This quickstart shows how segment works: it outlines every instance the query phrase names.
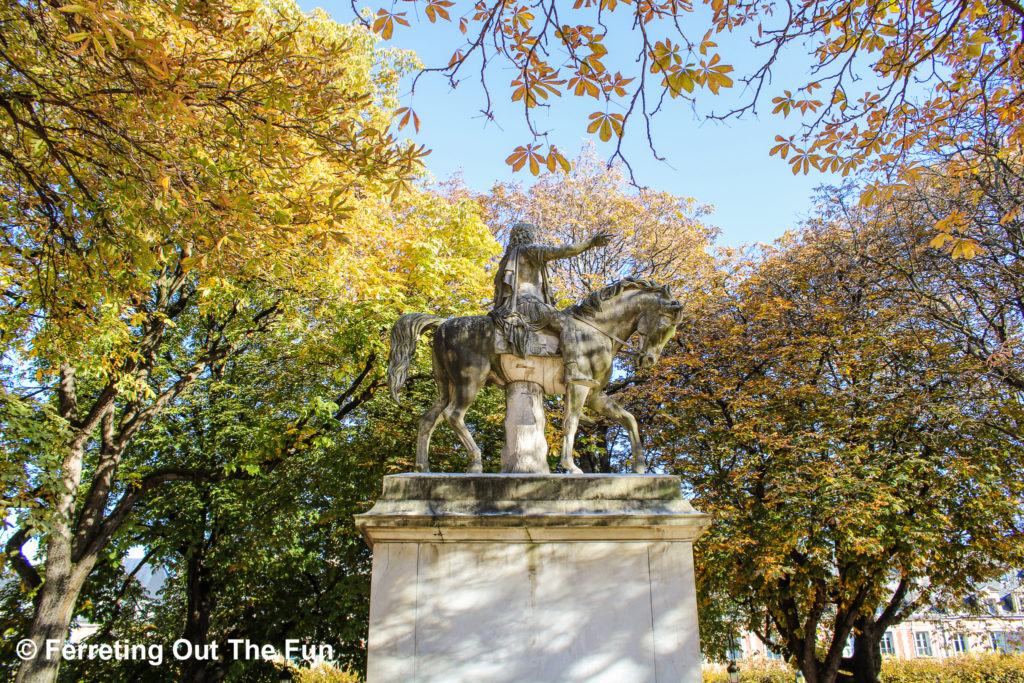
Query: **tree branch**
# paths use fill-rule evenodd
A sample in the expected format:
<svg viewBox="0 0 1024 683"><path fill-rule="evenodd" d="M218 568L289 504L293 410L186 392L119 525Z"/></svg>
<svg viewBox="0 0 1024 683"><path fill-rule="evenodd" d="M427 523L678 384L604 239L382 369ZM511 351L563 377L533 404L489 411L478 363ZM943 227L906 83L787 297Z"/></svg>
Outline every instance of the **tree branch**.
<svg viewBox="0 0 1024 683"><path fill-rule="evenodd" d="M24 583L29 590L35 590L42 582L41 577L22 552L22 547L30 537L32 526L28 525L19 529L8 541L5 546L5 553L9 561Z"/></svg>

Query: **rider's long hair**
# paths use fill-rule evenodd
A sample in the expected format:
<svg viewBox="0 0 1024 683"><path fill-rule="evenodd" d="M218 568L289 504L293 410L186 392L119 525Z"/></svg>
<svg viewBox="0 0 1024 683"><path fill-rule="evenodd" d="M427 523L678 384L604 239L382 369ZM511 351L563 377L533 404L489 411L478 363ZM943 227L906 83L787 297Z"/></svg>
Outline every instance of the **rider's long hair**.
<svg viewBox="0 0 1024 683"><path fill-rule="evenodd" d="M508 245L509 248L525 244L532 244L537 242L537 227L533 224L520 222L514 225L511 230Z"/></svg>

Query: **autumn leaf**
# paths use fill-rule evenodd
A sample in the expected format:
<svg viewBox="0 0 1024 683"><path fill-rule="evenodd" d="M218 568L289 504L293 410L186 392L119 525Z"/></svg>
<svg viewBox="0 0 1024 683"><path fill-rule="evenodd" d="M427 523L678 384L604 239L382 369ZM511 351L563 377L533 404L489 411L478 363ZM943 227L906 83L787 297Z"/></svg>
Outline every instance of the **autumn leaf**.
<svg viewBox="0 0 1024 683"><path fill-rule="evenodd" d="M510 165L515 173L520 170L528 164L531 174L538 175L542 164L547 165L550 154L546 157L538 154L539 145L530 144L530 145L517 147L513 152L506 160L506 164Z"/></svg>
<svg viewBox="0 0 1024 683"><path fill-rule="evenodd" d="M587 132L592 134L597 132L601 140L606 142L610 140L613 134L620 137L623 132L623 115L619 114L611 114L599 112L595 112L589 116L591 123L588 125Z"/></svg>
<svg viewBox="0 0 1024 683"><path fill-rule="evenodd" d="M409 26L409 22L405 18L406 12L395 13L391 13L383 9L379 9L373 25L373 31L378 33L386 40L391 39L396 24L405 26Z"/></svg>
<svg viewBox="0 0 1024 683"><path fill-rule="evenodd" d="M416 132L418 133L420 129L420 120L417 114L410 107L404 107L397 109L394 113L396 117L401 117L399 123L399 131L412 121Z"/></svg>

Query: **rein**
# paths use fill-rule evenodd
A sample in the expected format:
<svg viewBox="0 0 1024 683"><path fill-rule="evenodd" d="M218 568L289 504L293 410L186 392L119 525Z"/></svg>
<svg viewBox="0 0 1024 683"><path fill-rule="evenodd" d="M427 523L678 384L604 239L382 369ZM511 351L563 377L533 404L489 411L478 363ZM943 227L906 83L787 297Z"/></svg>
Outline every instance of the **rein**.
<svg viewBox="0 0 1024 683"><path fill-rule="evenodd" d="M627 342L601 329L589 322L577 316L569 316L573 319L584 324L593 329L623 346L627 346Z"/></svg>

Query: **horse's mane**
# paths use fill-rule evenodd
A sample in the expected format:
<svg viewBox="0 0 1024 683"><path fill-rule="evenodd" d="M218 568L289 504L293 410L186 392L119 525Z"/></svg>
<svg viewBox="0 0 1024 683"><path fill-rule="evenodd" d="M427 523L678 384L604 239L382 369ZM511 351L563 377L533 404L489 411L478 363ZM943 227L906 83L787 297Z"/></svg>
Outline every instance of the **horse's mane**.
<svg viewBox="0 0 1024 683"><path fill-rule="evenodd" d="M626 290L634 289L644 292L650 292L658 294L667 299L672 299L668 285L661 285L649 280L633 278L625 278L592 292L578 303L566 309L566 313L573 315L595 316L601 310L604 301L616 297Z"/></svg>

